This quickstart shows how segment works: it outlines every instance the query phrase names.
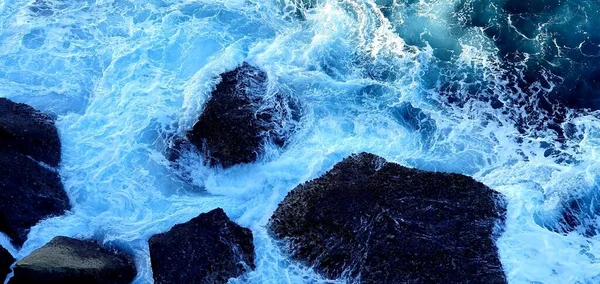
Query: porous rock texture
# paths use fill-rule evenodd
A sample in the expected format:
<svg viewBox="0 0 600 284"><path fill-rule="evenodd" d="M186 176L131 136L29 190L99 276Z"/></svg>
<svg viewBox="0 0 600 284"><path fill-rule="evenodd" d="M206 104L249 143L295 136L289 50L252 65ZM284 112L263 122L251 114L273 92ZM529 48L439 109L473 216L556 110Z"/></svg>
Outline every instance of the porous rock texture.
<svg viewBox="0 0 600 284"><path fill-rule="evenodd" d="M210 165L218 165L226 168L238 164L255 162L263 152L264 146L267 143L283 147L300 118L300 111L297 102L291 97L278 92L268 93L268 77L264 71L247 63L243 63L242 65L231 71L221 74L221 81L217 86L206 103L199 119L188 133L187 137L190 142L204 153Z"/></svg>
<svg viewBox="0 0 600 284"><path fill-rule="evenodd" d="M269 223L270 228L276 237L282 239L292 257L314 267L316 271L331 279L342 278L361 283L482 283L507 283L494 241L499 232L498 227L505 219L505 201L501 194L465 175L429 172L404 167L372 154L362 153L346 158L323 176L299 186L290 192L275 211Z"/></svg>
<svg viewBox="0 0 600 284"><path fill-rule="evenodd" d="M253 236L251 231L232 222L220 207L209 212L201 214L186 223L176 225L168 232L152 236L149 241L150 254L154 280L156 284L167 283L185 283L190 284L199 283L226 283L231 278L235 278L250 270L255 268L254 259L254 253Z"/></svg>

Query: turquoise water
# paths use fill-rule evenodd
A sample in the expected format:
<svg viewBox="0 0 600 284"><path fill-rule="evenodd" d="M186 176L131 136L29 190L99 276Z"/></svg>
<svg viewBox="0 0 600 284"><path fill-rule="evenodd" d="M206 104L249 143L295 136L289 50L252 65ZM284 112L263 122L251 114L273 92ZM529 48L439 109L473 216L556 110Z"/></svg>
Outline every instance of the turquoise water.
<svg viewBox="0 0 600 284"><path fill-rule="evenodd" d="M147 238L216 207L222 207L234 221L253 230L258 268L232 283L296 283L325 281L306 267L288 260L264 228L270 216L284 196L299 183L315 178L351 153L367 151L410 167L467 174L505 194L509 202L505 233L497 242L503 264L510 283L596 283L600 281L600 241L595 233L600 151L600 116L595 98L600 91L595 80L599 61L599 2L546 0L532 2L507 0L399 1L361 1L191 0L172 1L98 0L74 1L58 0L12 1L0 0L0 96L31 105L55 116L63 145L60 172L74 209L66 215L45 220L34 227L22 249L12 248L4 236L0 241L19 259L58 235L95 239L133 253L139 273L134 283L152 283ZM225 169L208 168L190 153L176 169L165 158L166 149L193 125L220 74L235 67L245 60L268 72L270 93L281 92L297 97L302 106L303 117L286 149L269 148L259 162ZM580 225L560 231L562 211L572 209L578 203Z"/></svg>

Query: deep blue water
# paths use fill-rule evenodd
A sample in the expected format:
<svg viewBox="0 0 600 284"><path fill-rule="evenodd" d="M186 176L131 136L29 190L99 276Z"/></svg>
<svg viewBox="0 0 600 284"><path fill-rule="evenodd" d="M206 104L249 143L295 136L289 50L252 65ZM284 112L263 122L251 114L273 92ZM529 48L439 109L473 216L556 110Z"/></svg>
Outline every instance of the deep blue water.
<svg viewBox="0 0 600 284"><path fill-rule="evenodd" d="M147 241L148 237L217 207L223 207L231 218L254 231L258 268L233 283L296 283L324 281L307 268L286 259L264 228L277 203L298 183L317 177L350 153L368 151L409 167L467 174L505 194L509 202L506 229L497 244L510 283L600 283L600 237L596 234L600 168L600 31L600 2L596 0L376 0L178 0L78 0L0 0L0 96L31 105L55 116L64 149L60 172L74 209L67 215L46 220L34 227L21 251L10 246L5 236L0 240L19 259L58 235L96 239L134 253L139 272L136 283L152 282ZM184 135L196 120L220 73L233 69L246 60L269 73L271 93L284 92L299 99L304 116L286 149L269 148L259 162L221 170L202 165L198 157L188 156L180 168L172 168L164 156L174 137ZM562 217L568 211L575 217Z"/></svg>

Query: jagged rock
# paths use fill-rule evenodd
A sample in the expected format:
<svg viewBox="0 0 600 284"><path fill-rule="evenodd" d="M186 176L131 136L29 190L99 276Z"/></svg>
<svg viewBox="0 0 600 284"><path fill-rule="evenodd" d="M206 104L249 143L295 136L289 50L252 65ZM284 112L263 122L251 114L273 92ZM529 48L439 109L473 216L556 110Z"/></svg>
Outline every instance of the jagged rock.
<svg viewBox="0 0 600 284"><path fill-rule="evenodd" d="M14 262L15 260L11 254L4 248L0 246L0 280L4 280L11 270L10 267Z"/></svg>
<svg viewBox="0 0 600 284"><path fill-rule="evenodd" d="M250 163L256 161L262 152L264 143L271 143L280 147L284 145L289 135L290 125L299 120L299 112L297 104L290 98L280 93L268 94L267 86L268 82L267 74L263 71L246 63L233 70L221 75L221 80L207 102L199 119L188 133L187 137L192 144L205 153L209 164L227 167L242 163Z"/></svg>
<svg viewBox="0 0 600 284"><path fill-rule="evenodd" d="M345 159L323 176L299 186L290 192L276 210L269 223L269 227L277 238L283 239L292 257L305 262L328 278L346 278L366 283L480 283L484 278L486 283L507 283L493 239L499 231L494 228L505 220L505 202L502 195L469 177L457 174L436 173L407 168L371 154L363 153Z"/></svg>
<svg viewBox="0 0 600 284"><path fill-rule="evenodd" d="M149 242L151 262L155 283L227 283L228 279L240 276L247 271L255 268L254 259L254 249L252 232L248 229L241 227L230 220L220 207L207 213L202 214L186 223L176 225L168 232L156 235L150 238Z"/></svg>
<svg viewBox="0 0 600 284"><path fill-rule="evenodd" d="M57 131L51 118L24 104L18 104L0 97L0 230L8 235L16 245L20 246L26 239L30 228L41 220L52 216L59 215L70 209L70 205L57 171L54 167L58 166L60 159L60 142Z"/></svg>
<svg viewBox="0 0 600 284"><path fill-rule="evenodd" d="M109 249L91 241L80 240L66 237L55 237L54 239L28 256L18 261L14 268L14 275L9 284L58 283L90 283L105 284L130 283L136 275L136 269L131 257L121 252Z"/></svg>

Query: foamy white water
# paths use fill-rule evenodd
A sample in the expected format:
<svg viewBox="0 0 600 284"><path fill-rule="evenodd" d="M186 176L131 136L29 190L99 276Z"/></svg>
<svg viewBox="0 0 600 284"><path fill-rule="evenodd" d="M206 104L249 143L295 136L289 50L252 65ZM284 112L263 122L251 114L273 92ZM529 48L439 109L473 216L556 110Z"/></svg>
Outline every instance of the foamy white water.
<svg viewBox="0 0 600 284"><path fill-rule="evenodd" d="M147 238L219 206L235 221L253 230L257 269L232 283L296 283L325 281L309 269L287 259L264 228L270 216L284 196L298 184L319 176L349 154L366 151L407 166L423 169L468 174L506 195L509 203L505 232L497 243L509 283L596 283L600 281L600 237L586 237L577 232L562 235L543 227L541 219L557 219L564 199L598 190L600 138L600 120L595 112L572 113L568 120L577 133L560 145L549 129L531 129L520 133L515 117L528 115L527 110L515 108L507 112L474 98L461 105L446 104L434 82L457 76L458 96L471 85L484 84L497 99L507 103L520 94L507 92L493 44L478 27L457 35L445 33L452 4L434 1L423 5L419 11L398 9L392 16L379 9L396 1L321 1L301 17L293 0L187 0L173 1L102 0L68 1L64 0L0 1L0 96L31 105L56 116L63 154L60 173L74 209L67 215L46 220L34 227L22 249L8 248L20 259L58 235L95 239L134 254L139 273L134 283L152 283ZM268 72L272 91L287 92L300 99L304 120L284 150L270 149L259 162L223 170L206 167L191 156L181 170L170 167L164 155L174 137L184 135L197 118L220 73L234 68L245 60ZM425 26L438 42L419 47L397 33L397 29L420 31ZM451 67L437 58L437 45L461 50ZM417 119L405 119L407 109L412 113L421 112ZM561 152L561 156L547 154L549 147ZM191 181L181 180L181 174L190 175Z"/></svg>

